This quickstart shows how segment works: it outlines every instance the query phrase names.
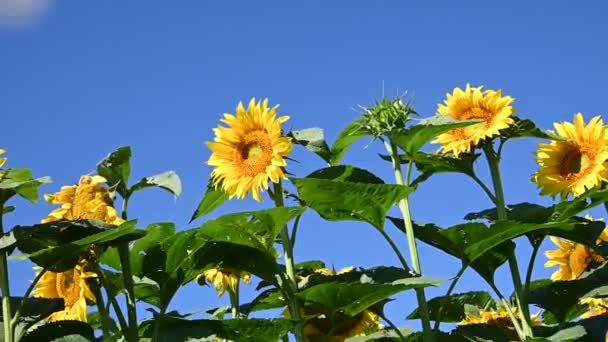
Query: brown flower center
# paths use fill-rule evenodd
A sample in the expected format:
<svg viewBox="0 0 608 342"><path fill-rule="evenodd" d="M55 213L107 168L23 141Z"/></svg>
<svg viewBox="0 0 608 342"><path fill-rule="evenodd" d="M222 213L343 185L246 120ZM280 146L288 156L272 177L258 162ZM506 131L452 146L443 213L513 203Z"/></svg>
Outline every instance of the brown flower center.
<svg viewBox="0 0 608 342"><path fill-rule="evenodd" d="M458 117L457 118L461 120L482 119L486 119L491 117L492 113L483 108L479 107L472 107L456 116Z"/></svg>
<svg viewBox="0 0 608 342"><path fill-rule="evenodd" d="M584 146L572 146L567 150L562 159L560 165L560 175L569 180L587 176L592 171L593 161L593 153L589 150L588 146L582 145Z"/></svg>
<svg viewBox="0 0 608 342"><path fill-rule="evenodd" d="M241 143L237 149L235 157L235 162L238 167L241 174L247 176L255 176L261 173L265 172L267 166L271 164L273 153L273 148L271 140L266 131L262 130L256 130L246 134Z"/></svg>
<svg viewBox="0 0 608 342"><path fill-rule="evenodd" d="M77 272L70 271L59 273L56 276L56 290L60 297L64 299L64 303L65 307L70 307L74 305L80 298L81 286L81 280Z"/></svg>

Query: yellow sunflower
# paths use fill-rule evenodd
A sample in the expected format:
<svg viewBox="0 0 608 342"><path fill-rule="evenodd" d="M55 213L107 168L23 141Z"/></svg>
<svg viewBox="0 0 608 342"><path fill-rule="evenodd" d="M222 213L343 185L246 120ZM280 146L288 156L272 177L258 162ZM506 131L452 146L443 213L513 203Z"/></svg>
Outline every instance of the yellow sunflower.
<svg viewBox="0 0 608 342"><path fill-rule="evenodd" d="M478 312L465 312L465 316L464 320L460 321L458 325L484 324L507 327L512 327L512 322L508 312L505 308L501 307L496 310L486 310L478 307ZM540 326L545 325L540 320L540 311L538 313L531 315L531 322L533 326ZM517 307L510 307L516 318L521 319L521 315L518 311Z"/></svg>
<svg viewBox="0 0 608 342"><path fill-rule="evenodd" d="M96 277L96 273L85 271L85 265L78 265L73 269L62 273L46 272L43 274L32 293L34 297L53 299L64 299L64 310L53 313L46 319L50 321L73 320L86 321L87 301L95 303L95 297L87 284L87 279Z"/></svg>
<svg viewBox="0 0 608 342"><path fill-rule="evenodd" d="M307 305L300 308L300 313L302 317L306 317L315 316L306 321L303 329L304 335L304 342L311 342L318 341L323 337L323 341L332 342L344 342L348 337L361 336L365 336L384 328L380 323L380 316L369 310L365 310L338 327L335 327L330 317L330 313L325 311L322 307L315 305ZM287 318L291 318L290 310L287 307L282 313Z"/></svg>
<svg viewBox="0 0 608 342"><path fill-rule="evenodd" d="M581 319L588 319L596 317L604 317L608 316L608 299L604 298L585 298L579 301L581 304L585 304L589 307L589 311L588 311L581 315Z"/></svg>
<svg viewBox="0 0 608 342"><path fill-rule="evenodd" d="M338 271L332 270L325 268L316 269L314 272L322 275L329 276L345 274L354 270L354 267L345 267Z"/></svg>
<svg viewBox="0 0 608 342"><path fill-rule="evenodd" d="M63 186L58 193L51 195L45 195L45 200L52 204L61 204L61 207L51 212L48 217L44 218L40 223L46 223L61 220L77 220L94 219L102 221L106 223L117 225L125 221L118 217L116 210L111 206L112 202L109 191L101 183L106 182L105 178L98 176L82 176L78 185L68 186Z"/></svg>
<svg viewBox="0 0 608 342"><path fill-rule="evenodd" d="M550 143L541 143L537 152L537 163L542 167L533 176L532 180L537 183L542 195L550 194L554 197L559 194L565 199L571 192L575 197L580 195L589 189L601 185L602 181L606 181L607 169L605 164L608 159L608 132L600 116L595 116L586 126L582 113L577 113L574 117L574 123L555 123L556 134L564 140L554 140Z"/></svg>
<svg viewBox="0 0 608 342"><path fill-rule="evenodd" d="M7 159L7 158L3 157L5 158L0 158L0 169L4 165ZM6 151L2 149L0 149L0 155L3 155Z"/></svg>
<svg viewBox="0 0 608 342"><path fill-rule="evenodd" d="M600 255L595 252L593 248L582 244L567 240L560 239L555 237L550 237L553 242L558 246L558 249L546 251L545 254L549 260L545 263L545 267L559 266L559 269L552 274L551 280L576 280L582 273L586 271L591 262L603 262L605 259ZM600 235L597 241L598 246L601 242L608 241L608 227Z"/></svg>
<svg viewBox="0 0 608 342"><path fill-rule="evenodd" d="M215 288L218 293L218 297L223 296L226 291L234 293L236 292L236 288L241 278L245 282L243 283L250 284L251 280L251 274L247 272L234 270L230 269L223 269L213 268L205 271L197 277L205 277L209 282L213 283Z"/></svg>
<svg viewBox="0 0 608 342"><path fill-rule="evenodd" d="M229 127L219 126L214 129L215 137L214 142L207 142L208 147L213 151L207 163L215 167L211 174L216 187L220 186L232 197L242 199L250 192L255 200L261 201L260 190L268 188L268 180L278 183L281 178L286 178L283 168L287 165L285 158L292 150L291 138L282 137L281 124L288 120L288 116L277 117L278 105L269 109L267 99L257 103L253 97L246 110L242 103L238 104L235 115L225 113L222 121Z"/></svg>
<svg viewBox="0 0 608 342"><path fill-rule="evenodd" d="M470 126L454 129L440 135L432 142L442 144L441 149L447 153L452 153L456 158L462 153L469 152L483 140L498 135L500 130L507 128L514 123L512 116L516 110L510 105L515 99L509 96L502 96L501 90L486 90L482 92L482 87L471 87L468 83L465 89L455 88L452 94L448 93L444 104L438 104L438 115L449 117L456 120L469 120L480 119L485 121Z"/></svg>

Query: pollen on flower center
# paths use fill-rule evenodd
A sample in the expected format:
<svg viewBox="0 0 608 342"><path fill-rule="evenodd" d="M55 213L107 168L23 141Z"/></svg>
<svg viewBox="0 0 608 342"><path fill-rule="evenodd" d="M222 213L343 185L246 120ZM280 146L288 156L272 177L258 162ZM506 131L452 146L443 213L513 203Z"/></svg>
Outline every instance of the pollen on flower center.
<svg viewBox="0 0 608 342"><path fill-rule="evenodd" d="M484 119L488 118L492 116L492 113L483 108L477 107L473 107L468 109L464 112L459 115L458 114L458 119L463 120L480 119Z"/></svg>
<svg viewBox="0 0 608 342"><path fill-rule="evenodd" d="M267 166L271 164L273 153L273 146L268 133L262 130L256 130L245 135L241 144L241 147L236 150L235 160L242 175L255 176L261 173L265 172Z"/></svg>
<svg viewBox="0 0 608 342"><path fill-rule="evenodd" d="M57 292L64 301L66 307L70 307L76 303L80 298L80 282L79 275L75 272L64 272L62 273L58 273L56 279L56 286ZM71 279L69 274L67 273L71 273Z"/></svg>
<svg viewBox="0 0 608 342"><path fill-rule="evenodd" d="M565 178L570 180L579 177L584 177L592 171L593 161L593 157L592 153L585 152L583 148L572 147L570 150L565 153L559 165L559 171L561 175Z"/></svg>

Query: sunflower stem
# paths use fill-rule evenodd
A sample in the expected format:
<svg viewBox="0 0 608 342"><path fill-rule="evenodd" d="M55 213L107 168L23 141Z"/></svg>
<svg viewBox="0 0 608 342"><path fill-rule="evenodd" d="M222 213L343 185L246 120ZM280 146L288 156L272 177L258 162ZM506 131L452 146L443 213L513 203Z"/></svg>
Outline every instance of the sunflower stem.
<svg viewBox="0 0 608 342"><path fill-rule="evenodd" d="M501 178L499 164L499 157L495 152L491 143L487 143L483 147L490 171L495 192L497 211L497 217L499 221L508 220L504 194ZM509 255L508 261L516 295L518 308L522 315L522 326L525 337L532 337L531 321L527 299L527 295L522 287L522 283L517 262L514 251L511 251Z"/></svg>
<svg viewBox="0 0 608 342"><path fill-rule="evenodd" d="M29 298L36 285L40 280L46 272L45 268L36 275L36 277L25 292L24 296L20 302L18 307L13 318L10 320L13 336L15 336L15 330L18 324L21 317L21 314L28 298Z"/></svg>
<svg viewBox="0 0 608 342"><path fill-rule="evenodd" d="M240 278L238 278L235 287L234 292L230 290L228 291L230 299L232 312L232 317L233 319L237 319L239 315L239 292Z"/></svg>
<svg viewBox="0 0 608 342"><path fill-rule="evenodd" d="M132 273L130 259L129 242L123 242L118 245L118 249L123 275L124 286L127 291L127 311L128 327L127 331L123 332L127 341L130 342L134 342L138 341L138 325L136 308L133 276ZM130 191L123 199L121 214L121 218L126 221L128 216L127 215L128 203L130 195Z"/></svg>
<svg viewBox="0 0 608 342"><path fill-rule="evenodd" d="M290 302L291 316L297 323L295 331L296 342L303 342L303 328L300 315L299 301L295 295L298 290L297 280L296 279L294 270L293 249L287 226L286 224L281 231L281 238L283 246L286 271L289 280L287 286L290 293L289 300ZM280 179L279 182L274 184L274 199L276 207L283 207L284 203L282 185Z"/></svg>
<svg viewBox="0 0 608 342"><path fill-rule="evenodd" d="M96 305L97 305L100 318L103 339L107 339L110 337L109 322L109 316L107 311L105 305L103 297L99 283L95 281L90 281L90 287L96 300Z"/></svg>
<svg viewBox="0 0 608 342"><path fill-rule="evenodd" d="M421 269L411 217L410 213L408 196L399 202L399 208L401 212L404 223L406 234L413 270L417 275L421 275ZM424 341L434 341L434 337L430 335L431 329L430 321L425 293L423 288L415 288L419 308L423 332ZM390 154L394 171L396 183L399 185L404 185L398 151L396 145L389 140L384 140L384 144L387 151Z"/></svg>
<svg viewBox="0 0 608 342"><path fill-rule="evenodd" d="M449 297L452 293L457 283L460 279L464 273L467 268L467 266L462 266L455 277L452 281L444 297ZM433 330L439 330L441 322L441 317L443 313L441 309L441 307L437 313L437 317L434 325Z"/></svg>
<svg viewBox="0 0 608 342"><path fill-rule="evenodd" d="M6 251L3 249L0 253L0 284L2 295L2 305L4 337L4 342L13 342L13 330L11 325L12 317L10 303L10 297L9 276ZM3 224L4 202L0 203L0 237L4 235Z"/></svg>
<svg viewBox="0 0 608 342"><path fill-rule="evenodd" d="M508 302L498 288L492 283L489 284L497 296L499 298L500 302L506 310L513 324L513 326L520 340L525 341L526 337L519 323L519 322L512 311L511 307Z"/></svg>
<svg viewBox="0 0 608 342"><path fill-rule="evenodd" d="M406 272L410 272L410 269L408 265L406 260L403 255L400 251L398 247L390 237L387 232L383 229L378 229L378 230L388 243L391 247L397 256L402 265L402 266Z"/></svg>
<svg viewBox="0 0 608 342"><path fill-rule="evenodd" d="M543 240L541 239L538 243L534 243L532 252L528 265L524 286L524 293L528 294L529 292L532 274L534 266L535 261L539 250Z"/></svg>
<svg viewBox="0 0 608 342"><path fill-rule="evenodd" d="M402 342L408 341L399 329L386 315L382 314L379 316L388 324L390 328L394 330L399 337Z"/></svg>

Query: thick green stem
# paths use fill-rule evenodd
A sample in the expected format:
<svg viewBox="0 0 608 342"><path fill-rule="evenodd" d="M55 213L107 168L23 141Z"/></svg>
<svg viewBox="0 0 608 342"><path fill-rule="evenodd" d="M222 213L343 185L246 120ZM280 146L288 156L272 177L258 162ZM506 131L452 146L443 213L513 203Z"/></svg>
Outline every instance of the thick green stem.
<svg viewBox="0 0 608 342"><path fill-rule="evenodd" d="M105 305L100 285L95 281L90 281L90 287L96 300L96 305L97 305L100 318L103 339L107 339L110 338L109 321L109 316L107 311Z"/></svg>
<svg viewBox="0 0 608 342"><path fill-rule="evenodd" d="M0 253L0 284L2 295L3 322L4 336L4 342L13 342L13 330L11 326L12 314L11 315L10 299L9 276L8 268L6 251L2 250ZM4 203L0 203L0 237L4 235L3 224Z"/></svg>
<svg viewBox="0 0 608 342"><path fill-rule="evenodd" d="M230 297L232 316L233 319L237 319L239 315L239 291L240 279L237 279L234 292L230 290L228 292Z"/></svg>
<svg viewBox="0 0 608 342"><path fill-rule="evenodd" d="M522 313L522 325L525 336L532 337L531 321L527 299L527 294L523 290L521 278L517 261L514 251L510 252L508 261L516 295L517 295L517 303L519 311ZM490 171L494 187L496 200L497 212L497 216L498 220L508 220L505 201L500 172L498 155L494 151L490 142L483 147Z"/></svg>
<svg viewBox="0 0 608 342"><path fill-rule="evenodd" d="M128 242L123 242L118 245L118 250L122 269L124 285L127 292L127 308L128 330L123 333L128 342L134 342L138 341L138 325L135 298L134 284L130 261L130 254ZM127 220L127 212L129 196L131 194L127 194L123 200L121 216L123 220Z"/></svg>
<svg viewBox="0 0 608 342"><path fill-rule="evenodd" d="M301 322L299 301L295 295L298 289L297 280L295 276L294 266L292 241L290 240L287 224L281 229L281 238L283 246L286 271L289 284L285 284L289 287L290 296L289 300L290 302L291 316L297 323L295 331L296 342L303 342L303 327ZM274 183L274 199L276 207L284 207L283 193L281 181Z"/></svg>
<svg viewBox="0 0 608 342"><path fill-rule="evenodd" d="M399 202L399 208L401 212L404 223L413 271L418 275L421 275L421 269L412 222L411 220L408 197L406 197ZM423 288L415 288L420 314L424 337L425 341L434 339L430 336L431 328L430 321L425 293ZM400 185L404 185L399 156L396 145L388 141L384 141L385 146L391 157L395 176L396 183Z"/></svg>
<svg viewBox="0 0 608 342"><path fill-rule="evenodd" d="M464 273L467 268L467 266L462 266L461 268L455 277L452 281L446 293L445 297L449 297L453 291L457 283L460 279ZM437 314L437 318L434 325L433 329L435 330L439 330L441 322L441 317L443 313L443 312L440 308Z"/></svg>

